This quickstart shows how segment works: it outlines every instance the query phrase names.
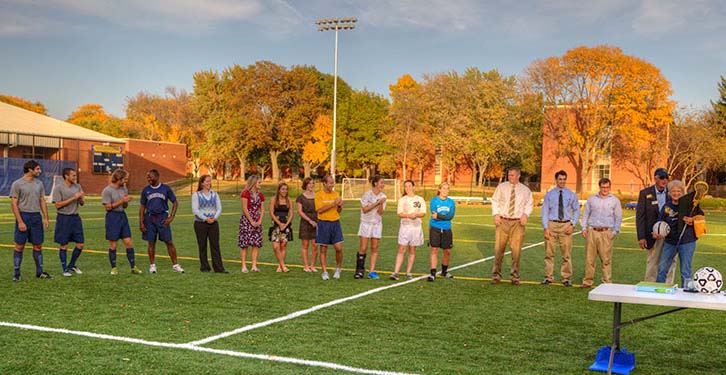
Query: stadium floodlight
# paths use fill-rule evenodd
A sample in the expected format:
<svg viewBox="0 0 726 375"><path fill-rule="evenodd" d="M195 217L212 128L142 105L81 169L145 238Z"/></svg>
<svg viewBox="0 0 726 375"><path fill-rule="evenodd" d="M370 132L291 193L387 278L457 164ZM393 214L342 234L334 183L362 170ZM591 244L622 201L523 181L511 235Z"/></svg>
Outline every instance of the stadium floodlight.
<svg viewBox="0 0 726 375"><path fill-rule="evenodd" d="M334 179L336 174L336 143L337 121L337 79L338 57L338 30L353 30L358 18L352 17L343 18L321 19L316 21L315 24L319 26L318 30L321 31L335 30L334 65L334 75L333 120L332 149L331 147L331 165L330 172Z"/></svg>

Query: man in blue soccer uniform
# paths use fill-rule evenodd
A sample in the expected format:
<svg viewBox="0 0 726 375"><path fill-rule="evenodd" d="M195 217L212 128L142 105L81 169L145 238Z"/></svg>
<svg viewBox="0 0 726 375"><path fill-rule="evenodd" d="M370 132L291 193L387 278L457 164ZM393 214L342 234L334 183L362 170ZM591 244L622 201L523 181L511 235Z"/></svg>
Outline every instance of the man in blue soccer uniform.
<svg viewBox="0 0 726 375"><path fill-rule="evenodd" d="M48 228L49 222L43 183L38 178L41 173L41 167L36 161L30 160L23 165L23 177L13 182L10 190L11 208L16 220L14 236L14 274L13 281L21 281L20 270L25 244L29 241L32 245L32 252L36 267L36 277L43 279L50 279L51 275L43 271L42 254L41 250L44 239L44 229Z"/></svg>
<svg viewBox="0 0 726 375"><path fill-rule="evenodd" d="M62 172L64 182L53 189L52 200L57 210L57 216L54 239L59 245L59 256L61 263L63 272L63 276L68 277L72 275L71 271L77 274L82 274L81 270L76 266L76 262L81 253L84 246L84 236L82 223L79 213L79 207L85 204L84 193L81 187L77 182L77 174L75 170L71 168L64 168ZM67 265L67 246L69 242L75 242L71 257L71 261Z"/></svg>
<svg viewBox="0 0 726 375"><path fill-rule="evenodd" d="M157 269L155 263L155 248L157 237L166 244L168 254L173 264L172 270L179 273L184 273L183 269L177 262L176 248L172 240L172 235L170 224L174 220L178 205L176 197L172 189L167 185L159 182L159 173L156 169L148 170L146 177L149 185L144 188L141 194L139 214L139 221L143 239L148 242L148 253L150 264L149 273L156 273ZM172 202L172 209L170 214L169 209L168 202Z"/></svg>

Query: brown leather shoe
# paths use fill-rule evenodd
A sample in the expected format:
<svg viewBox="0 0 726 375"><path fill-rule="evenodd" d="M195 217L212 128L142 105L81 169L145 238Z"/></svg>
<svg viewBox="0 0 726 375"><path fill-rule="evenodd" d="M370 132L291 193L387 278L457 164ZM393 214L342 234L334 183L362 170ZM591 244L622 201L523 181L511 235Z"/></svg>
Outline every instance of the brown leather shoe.
<svg viewBox="0 0 726 375"><path fill-rule="evenodd" d="M511 283L514 286L518 286L522 283L518 280L512 280Z"/></svg>
<svg viewBox="0 0 726 375"><path fill-rule="evenodd" d="M492 279L490 283L490 284L495 285L500 283L501 281L498 279Z"/></svg>

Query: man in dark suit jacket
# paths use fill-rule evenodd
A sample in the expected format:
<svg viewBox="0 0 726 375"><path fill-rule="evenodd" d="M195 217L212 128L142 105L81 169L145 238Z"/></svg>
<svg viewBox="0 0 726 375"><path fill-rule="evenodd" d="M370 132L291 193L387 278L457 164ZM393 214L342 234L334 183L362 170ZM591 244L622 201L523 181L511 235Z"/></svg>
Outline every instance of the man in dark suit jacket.
<svg viewBox="0 0 726 375"><path fill-rule="evenodd" d="M638 240L641 249L647 250L647 255L646 270L644 280L653 282L656 281L660 256L663 245L663 239L655 240L652 235L652 230L653 226L658 220L660 210L669 198L666 187L669 181L669 175L664 168L657 168L654 173L654 185L641 190L639 194L638 203L636 209L636 223ZM667 283L673 283L676 262L675 257L667 276Z"/></svg>

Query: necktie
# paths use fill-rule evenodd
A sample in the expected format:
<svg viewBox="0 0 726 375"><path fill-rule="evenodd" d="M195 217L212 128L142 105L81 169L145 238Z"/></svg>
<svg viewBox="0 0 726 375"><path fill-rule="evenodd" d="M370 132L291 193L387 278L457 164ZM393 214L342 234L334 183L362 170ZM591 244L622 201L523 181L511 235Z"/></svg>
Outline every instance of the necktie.
<svg viewBox="0 0 726 375"><path fill-rule="evenodd" d="M515 210L515 204L516 198L515 189L515 185L512 185L512 189L511 189L509 202L508 211L508 215L510 218L514 216Z"/></svg>
<svg viewBox="0 0 726 375"><path fill-rule="evenodd" d="M563 220L564 216L564 210L563 197L562 190L560 190L559 193L558 212L558 220L561 221Z"/></svg>

